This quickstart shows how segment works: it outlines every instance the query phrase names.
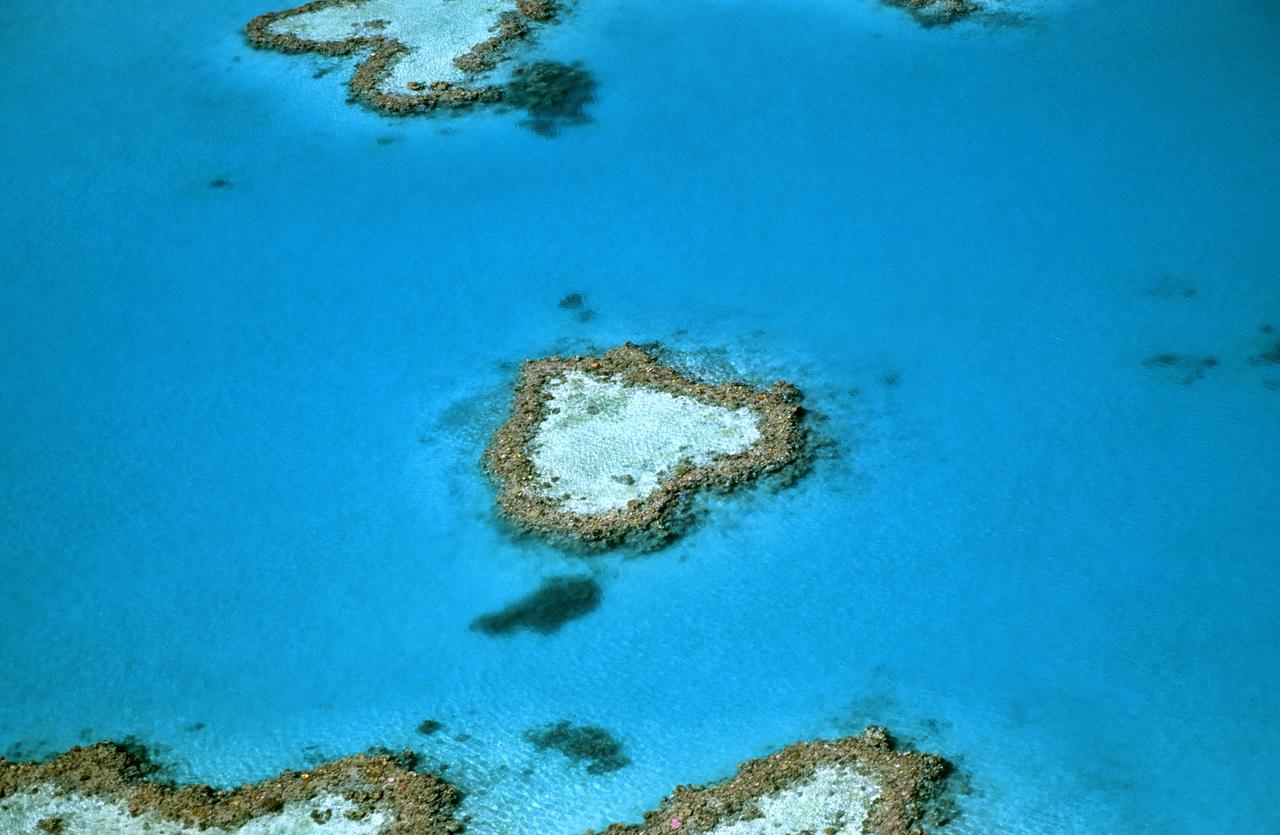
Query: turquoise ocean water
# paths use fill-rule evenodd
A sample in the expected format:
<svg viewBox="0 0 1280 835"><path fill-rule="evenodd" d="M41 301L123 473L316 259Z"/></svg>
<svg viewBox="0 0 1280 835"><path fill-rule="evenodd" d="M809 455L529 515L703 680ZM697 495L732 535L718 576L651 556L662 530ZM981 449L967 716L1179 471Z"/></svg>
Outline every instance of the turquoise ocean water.
<svg viewBox="0 0 1280 835"><path fill-rule="evenodd" d="M902 13L858 0L648 3L587 0L539 41L539 56L583 61L600 83L591 123L546 139L520 127L517 113L392 121L344 103L347 64L248 50L239 33L256 0L71 4L9 0L0 7L0 617L0 754L42 756L85 740L132 735L152 746L173 778L231 784L377 745L414 748L465 790L474 833L570 833L641 814L678 783L711 780L794 739L851 732L873 721L957 761L964 781L955 833L1266 833L1280 831L1272 781L1280 763L1280 363L1267 360L1280 330L1280 11L1266 3L1066 2L1032 7L1028 25L921 30ZM833 447L800 485L709 501L707 518L677 544L656 554L574 558L500 528L477 461L521 358L619 343L659 339L713 372L797 382ZM596 577L601 606L552 635L484 636L470 622L564 575ZM630 766L600 775L526 742L526 729L562 719L603 726L625 746ZM583 293L594 318L556 306L570 292ZM414 730L427 717L447 726L428 738Z"/></svg>

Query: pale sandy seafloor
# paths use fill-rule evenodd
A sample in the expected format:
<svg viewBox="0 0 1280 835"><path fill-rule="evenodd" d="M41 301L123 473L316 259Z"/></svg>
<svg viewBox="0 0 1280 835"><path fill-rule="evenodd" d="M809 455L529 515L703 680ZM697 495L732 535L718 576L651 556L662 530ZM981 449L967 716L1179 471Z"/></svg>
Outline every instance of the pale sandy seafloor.
<svg viewBox="0 0 1280 835"><path fill-rule="evenodd" d="M595 513L626 506L629 501L643 498L658 488L660 480L684 460L701 467L718 455L740 453L760 438L755 412L748 407L732 409L653 389L627 386L616 380L600 380L576 371L548 385L548 414L537 431L532 444L532 459L538 476L545 484L543 494L575 513Z"/></svg>
<svg viewBox="0 0 1280 835"><path fill-rule="evenodd" d="M145 812L135 816L130 814L126 804L107 801L79 794L58 794L47 784L34 792L22 793L0 800L0 834L13 835L20 833L61 832L67 835L180 835L201 830L176 823ZM243 835L303 835L322 832L337 835L377 835L387 823L387 817L377 811L358 820L346 819L345 814L355 809L355 804L340 795L325 795L306 802L287 804L281 811L254 819L230 831ZM48 822L52 819L60 821L61 825Z"/></svg>
<svg viewBox="0 0 1280 835"><path fill-rule="evenodd" d="M831 766L821 768L808 780L761 797L757 801L760 817L730 821L717 825L707 835L774 835L778 833L819 832L835 831L853 833L861 833L871 803L879 791L879 786L870 778L846 768Z"/></svg>

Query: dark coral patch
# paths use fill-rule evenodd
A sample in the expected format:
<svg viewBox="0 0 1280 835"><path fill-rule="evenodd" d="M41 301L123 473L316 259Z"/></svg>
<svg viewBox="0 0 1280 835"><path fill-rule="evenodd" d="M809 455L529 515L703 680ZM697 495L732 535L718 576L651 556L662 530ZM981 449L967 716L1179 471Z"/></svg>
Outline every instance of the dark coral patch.
<svg viewBox="0 0 1280 835"><path fill-rule="evenodd" d="M563 720L553 724L527 731L524 737L540 751L555 750L576 763L586 763L586 771L591 774L603 774L619 770L630 764L630 759L625 755L622 745L603 728L593 725L577 725Z"/></svg>
<svg viewBox="0 0 1280 835"><path fill-rule="evenodd" d="M1273 346L1257 355L1251 359L1251 363L1255 365L1280 365L1280 341L1277 341Z"/></svg>
<svg viewBox="0 0 1280 835"><path fill-rule="evenodd" d="M575 577L559 577L546 580L538 590L498 611L481 616L472 623L471 628L490 636L508 635L523 629L546 635L553 634L567 623L591 613L600 605L602 594L599 584L591 578Z"/></svg>
<svg viewBox="0 0 1280 835"><path fill-rule="evenodd" d="M596 82L589 72L579 65L545 61L516 68L504 92L504 103L526 111L530 116L522 124L540 135L555 136L563 126L583 124L592 121L585 109L595 98Z"/></svg>
<svg viewBox="0 0 1280 835"><path fill-rule="evenodd" d="M1206 372L1219 366L1220 362L1217 358L1212 356L1200 357L1192 357L1168 353L1161 353L1150 357L1143 362L1144 367L1155 370L1163 370L1183 385L1188 386L1205 376Z"/></svg>

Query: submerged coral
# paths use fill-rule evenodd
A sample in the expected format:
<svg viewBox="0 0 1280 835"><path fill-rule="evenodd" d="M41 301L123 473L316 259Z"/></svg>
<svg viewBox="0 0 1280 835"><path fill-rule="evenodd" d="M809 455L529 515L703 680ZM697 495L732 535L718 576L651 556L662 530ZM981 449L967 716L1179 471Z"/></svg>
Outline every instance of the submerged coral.
<svg viewBox="0 0 1280 835"><path fill-rule="evenodd" d="M1270 348L1263 351L1252 358L1250 362L1254 365L1280 365L1280 340L1277 340Z"/></svg>
<svg viewBox="0 0 1280 835"><path fill-rule="evenodd" d="M561 721L551 725L530 730L524 735L539 751L554 750L573 761L586 763L586 771L591 774L603 774L619 770L630 764L630 759L625 755L622 745L603 728L593 725L575 725L567 721Z"/></svg>
<svg viewBox="0 0 1280 835"><path fill-rule="evenodd" d="M859 735L836 740L793 744L770 756L743 763L731 779L711 786L680 786L655 810L645 813L643 824L611 824L602 835L656 835L678 831L711 835L763 835L776 832L816 832L873 835L918 835L930 801L937 795L952 766L945 760L934 754L897 751L887 729L872 726Z"/></svg>
<svg viewBox="0 0 1280 835"><path fill-rule="evenodd" d="M430 736L440 731L445 727L443 722L433 719L425 719L416 726L417 732L425 736Z"/></svg>
<svg viewBox="0 0 1280 835"><path fill-rule="evenodd" d="M1163 371L1179 381L1183 386L1189 386L1204 377L1207 372L1218 367L1220 363L1216 357L1192 357L1168 353L1163 353L1147 358L1142 364L1149 369Z"/></svg>
<svg viewBox="0 0 1280 835"><path fill-rule="evenodd" d="M711 386L659 362L652 353L628 343L598 356L552 357L523 364L511 416L498 430L484 456L484 465L500 481L499 506L503 514L528 530L588 544L607 545L630 539L665 539L675 534L673 518L692 493L712 487L729 488L798 463L806 449L798 389L781 380L766 392L735 381Z"/></svg>
<svg viewBox="0 0 1280 835"><path fill-rule="evenodd" d="M505 104L528 111L529 117L523 124L540 135L555 136L562 126L588 123L590 119L585 109L595 98L596 81L581 65L544 61L516 68L504 94Z"/></svg>
<svg viewBox="0 0 1280 835"><path fill-rule="evenodd" d="M567 623L590 613L599 607L602 595L599 584L591 578L558 577L546 580L538 590L500 610L477 618L472 624L472 629L491 636L507 635L522 629L546 635L554 633Z"/></svg>
<svg viewBox="0 0 1280 835"><path fill-rule="evenodd" d="M173 835L216 828L248 835L277 831L302 832L340 818L345 826L315 830L390 835L444 835L463 831L454 814L461 799L456 789L433 775L416 772L395 757L376 754L357 755L320 764L305 772L286 771L275 778L229 790L200 785L175 786L155 780L156 767L141 749L104 741L88 747L76 747L45 763L15 763L0 759L0 832L58 832L97 835L104 832Z"/></svg>

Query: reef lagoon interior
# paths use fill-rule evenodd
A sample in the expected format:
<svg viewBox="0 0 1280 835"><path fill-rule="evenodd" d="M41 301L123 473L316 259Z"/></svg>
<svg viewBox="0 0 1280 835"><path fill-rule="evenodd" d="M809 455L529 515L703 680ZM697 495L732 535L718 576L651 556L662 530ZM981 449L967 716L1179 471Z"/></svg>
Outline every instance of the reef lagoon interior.
<svg viewBox="0 0 1280 835"><path fill-rule="evenodd" d="M391 118L346 101L354 59L252 50L243 31L265 0L109 4L11 0L0 5L0 384L0 757L32 760L90 740L133 738L149 747L167 778L229 786L377 747L409 750L463 791L469 832L569 834L637 818L680 783L711 781L794 740L854 733L873 722L956 762L954 834L1280 832L1272 779L1280 767L1280 248L1280 49L1280 8L1241 0L1000 2L994 13L951 26L921 26L907 11L870 0L577 1L512 59L556 61L594 79L593 96L558 86L547 68L525 69L576 114L556 130L548 104ZM610 348L626 340L662 342L673 361L710 379L791 380L804 392L821 445L803 479L702 499L703 516L665 549L579 556L501 525L479 456L506 412L521 359Z"/></svg>

